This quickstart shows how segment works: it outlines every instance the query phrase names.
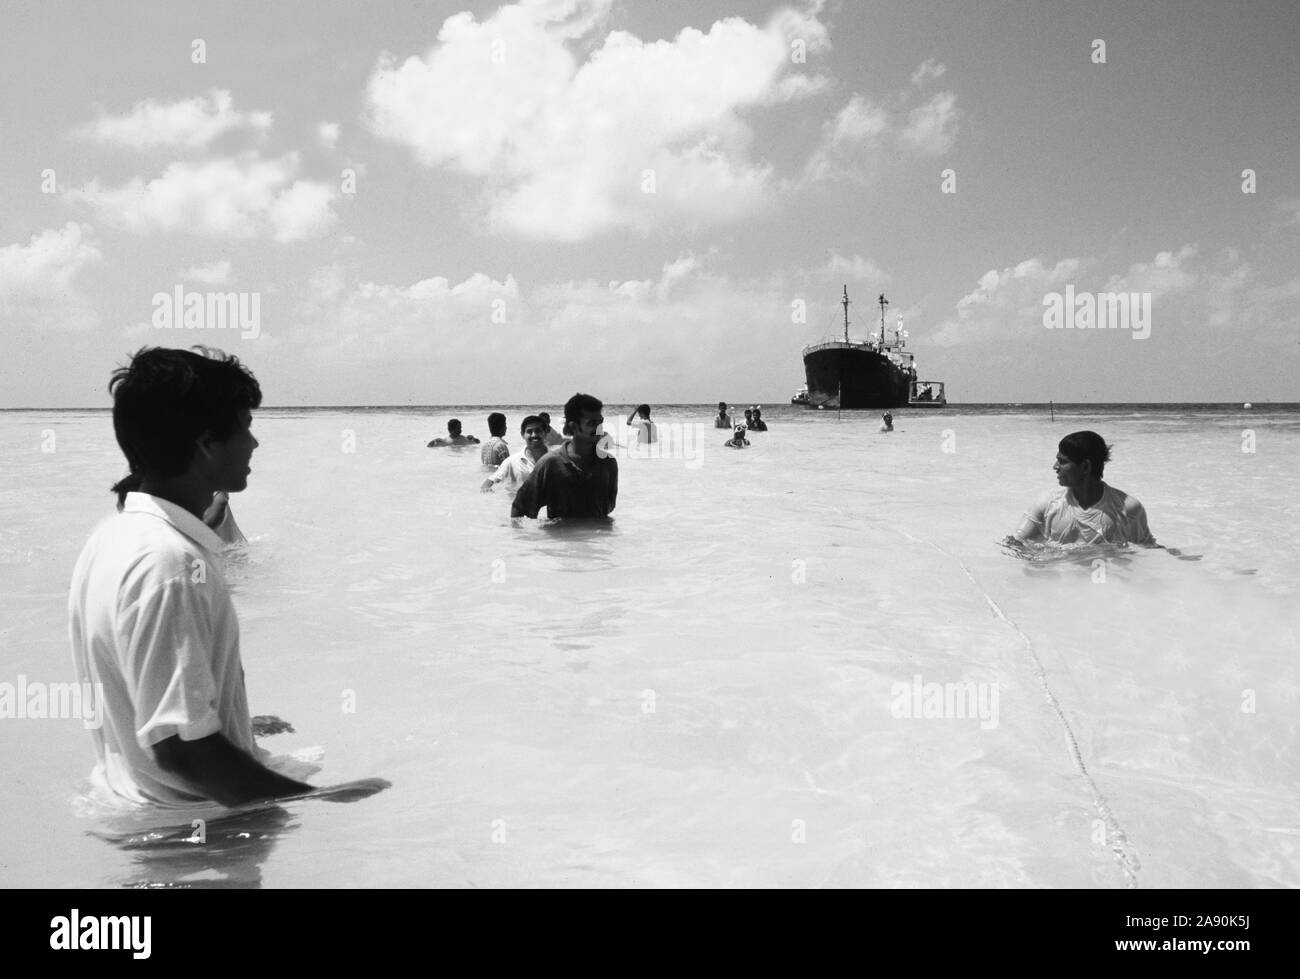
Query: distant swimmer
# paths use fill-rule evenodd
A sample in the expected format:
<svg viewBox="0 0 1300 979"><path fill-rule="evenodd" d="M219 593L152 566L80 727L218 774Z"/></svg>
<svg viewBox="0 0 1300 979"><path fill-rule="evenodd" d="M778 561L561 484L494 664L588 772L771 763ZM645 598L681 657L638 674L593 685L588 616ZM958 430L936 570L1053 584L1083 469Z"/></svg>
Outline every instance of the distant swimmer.
<svg viewBox="0 0 1300 979"><path fill-rule="evenodd" d="M765 432L769 429L761 417L761 406L754 406L752 409L752 421L749 426L749 430L753 430Z"/></svg>
<svg viewBox="0 0 1300 979"><path fill-rule="evenodd" d="M650 444L657 441L657 426L650 419L650 406L646 404L641 404L628 415L627 426L634 430L637 442L641 444Z"/></svg>
<svg viewBox="0 0 1300 979"><path fill-rule="evenodd" d="M205 524L214 531L221 540L228 544L246 543L246 539L235 521L230 507L228 494L224 491L218 491L213 496L211 503L204 513L202 518Z"/></svg>
<svg viewBox="0 0 1300 979"><path fill-rule="evenodd" d="M882 416L882 424L880 428L880 432L891 432L894 430L893 425L893 417L891 412L885 412Z"/></svg>
<svg viewBox="0 0 1300 979"><path fill-rule="evenodd" d="M748 431L754 425L753 411L753 407L744 409L744 417L745 419L744 426Z"/></svg>
<svg viewBox="0 0 1300 979"><path fill-rule="evenodd" d="M452 419L447 422L448 438L437 437L428 443L426 447L446 447L479 444L479 438L463 435L461 422L457 419Z"/></svg>
<svg viewBox="0 0 1300 979"><path fill-rule="evenodd" d="M521 431L525 444L522 450L502 461L493 475L484 480L480 491L488 492L504 481L508 490L513 494L534 470L536 463L550 451L545 443L543 434L544 426L538 416L531 415L526 417L521 425Z"/></svg>
<svg viewBox="0 0 1300 979"><path fill-rule="evenodd" d="M727 412L727 402L718 402L718 414L715 418L715 429L733 429L732 421L730 416Z"/></svg>
<svg viewBox="0 0 1300 979"><path fill-rule="evenodd" d="M725 442L724 446L736 449L741 449L749 446L750 444L746 437L746 430L744 425L738 425L734 427L733 437Z"/></svg>
<svg viewBox="0 0 1300 979"><path fill-rule="evenodd" d="M551 415L547 412L541 412L538 416L544 427L543 439L548 447L558 446L563 444L565 440L565 436L555 431L551 426Z"/></svg>
<svg viewBox="0 0 1300 979"><path fill-rule="evenodd" d="M111 376L113 429L132 473L115 487L122 510L96 526L75 563L68 602L70 639L77 681L100 693L92 735L97 763L90 780L98 794L137 805L189 806L209 799L227 806L309 795L341 802L362 798L389 786L384 780L371 779L320 789L267 767L248 706L238 618L223 571L220 541L202 519L217 494L245 490L258 441L251 432L252 412L261 405L262 393L256 378L237 359L212 350L200 354L178 349L143 348Z"/></svg>
<svg viewBox="0 0 1300 979"><path fill-rule="evenodd" d="M1137 499L1102 481L1104 466L1110 458L1110 450L1100 435L1090 430L1069 434L1060 441L1054 465L1060 487L1044 495L1028 510L1014 536L1020 542L1046 541L1059 543L1112 544L1130 543L1150 547L1158 546L1148 526L1145 510Z"/></svg>
<svg viewBox="0 0 1300 979"><path fill-rule="evenodd" d="M506 431L506 416L499 412L493 412L488 417L488 424L491 438L481 447L481 461L486 471L493 472L510 456L509 447L504 438Z"/></svg>
<svg viewBox="0 0 1300 979"><path fill-rule="evenodd" d="M569 442L542 457L515 496L511 516L537 518L541 507L547 507L549 517L606 517L615 507L618 484L618 468L616 458L597 454L597 444L603 434L603 403L593 396L578 393L565 404L566 423L572 428L573 436Z"/></svg>

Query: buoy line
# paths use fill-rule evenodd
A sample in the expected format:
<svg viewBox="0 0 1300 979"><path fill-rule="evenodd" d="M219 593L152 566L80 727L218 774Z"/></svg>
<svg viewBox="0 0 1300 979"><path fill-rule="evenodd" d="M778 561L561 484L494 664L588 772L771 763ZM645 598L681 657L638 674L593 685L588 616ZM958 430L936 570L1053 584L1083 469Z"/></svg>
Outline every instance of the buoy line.
<svg viewBox="0 0 1300 979"><path fill-rule="evenodd" d="M1137 872L1141 866L1107 801L1086 767L1073 730L1047 679L1046 671L1029 637L999 606L960 558L929 540L917 537L895 527L898 532L910 540L930 546L957 563L970 582L980 591L995 616L1015 631L1023 643L1033 665L1033 670L1045 697L1062 727L1072 762L1091 793L1094 808L1106 827L1108 844L1131 889L1139 887Z"/></svg>

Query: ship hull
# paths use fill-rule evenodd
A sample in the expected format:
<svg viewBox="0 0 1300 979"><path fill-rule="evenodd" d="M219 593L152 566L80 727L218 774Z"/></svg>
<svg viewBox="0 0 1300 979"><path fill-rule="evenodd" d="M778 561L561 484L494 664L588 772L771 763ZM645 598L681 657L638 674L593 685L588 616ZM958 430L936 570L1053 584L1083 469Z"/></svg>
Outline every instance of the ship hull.
<svg viewBox="0 0 1300 979"><path fill-rule="evenodd" d="M804 357L809 406L815 407L853 409L899 408L908 404L913 374L895 364L879 353L852 346L822 345L822 349L810 350Z"/></svg>

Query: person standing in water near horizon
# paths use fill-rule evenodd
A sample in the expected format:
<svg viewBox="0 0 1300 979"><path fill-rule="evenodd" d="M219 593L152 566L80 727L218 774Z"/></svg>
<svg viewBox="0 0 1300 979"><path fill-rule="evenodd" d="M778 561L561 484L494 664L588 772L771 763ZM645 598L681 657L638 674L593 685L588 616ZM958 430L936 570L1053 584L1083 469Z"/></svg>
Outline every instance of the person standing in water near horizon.
<svg viewBox="0 0 1300 979"><path fill-rule="evenodd" d="M481 462L486 472L494 472L500 464L506 460L511 454L505 438L507 423L506 416L499 412L493 412L487 418L491 438L481 448Z"/></svg>
<svg viewBox="0 0 1300 979"><path fill-rule="evenodd" d="M270 754L256 745L254 723L248 709L237 616L221 566L221 541L201 520L216 494L244 491L258 442L251 432L252 414L263 398L255 377L234 357L200 348L204 352L144 347L111 376L113 430L131 473L113 487L121 510L96 526L75 564L68 599L69 635L77 681L102 692L102 724L91 732L98 761L90 779L97 792L121 803L182 806L209 800L228 806L307 795L350 802L389 787L385 780L369 779L321 789L284 775L263 764Z"/></svg>
<svg viewBox="0 0 1300 979"><path fill-rule="evenodd" d="M500 463L494 474L485 479L480 488L482 492L489 492L498 484L506 480L509 491L515 493L535 468L536 463L550 451L544 440L543 434L544 426L539 417L531 415L525 418L521 425L521 434L525 443L524 448L518 453L509 457Z"/></svg>
<svg viewBox="0 0 1300 979"><path fill-rule="evenodd" d="M761 407L755 406L751 409L752 413L752 420L746 431L753 430L765 432L769 429L761 417ZM750 413L751 412L747 412L747 417Z"/></svg>
<svg viewBox="0 0 1300 979"><path fill-rule="evenodd" d="M629 414L626 426L633 429L638 443L643 444L650 444L657 441L657 427L650 419L651 410L649 404L641 404Z"/></svg>
<svg viewBox="0 0 1300 979"><path fill-rule="evenodd" d="M461 422L457 419L452 419L447 422L448 438L439 437L431 440L426 447L449 447L479 444L478 437L463 435Z"/></svg>
<svg viewBox="0 0 1300 979"><path fill-rule="evenodd" d="M569 399L564 408L566 424L572 431L572 438L563 445L542 457L517 493L512 505L511 516L536 518L542 506L546 507L550 518L604 518L615 508L618 485L617 459L598 451L597 444L603 436L603 403L590 395L579 393Z"/></svg>
<svg viewBox="0 0 1300 979"><path fill-rule="evenodd" d="M212 502L202 516L204 523L209 527L227 544L239 544L248 542L235 521L230 507L228 494L224 491L219 491L213 495Z"/></svg>
<svg viewBox="0 0 1300 979"><path fill-rule="evenodd" d="M733 427L731 419L727 411L727 402L718 402L718 413L714 421L714 425L715 429L732 429Z"/></svg>
<svg viewBox="0 0 1300 979"><path fill-rule="evenodd" d="M1040 498L1027 512L1009 543L1044 541L1059 543L1112 544L1128 543L1146 547L1159 547L1148 526L1146 512L1138 499L1102 481L1104 467L1110 459L1110 448L1101 436L1091 431L1078 431L1061 438L1053 467L1060 487Z"/></svg>
<svg viewBox="0 0 1300 979"><path fill-rule="evenodd" d="M565 440L564 436L554 430L551 426L551 415L544 411L539 413L538 417L543 424L544 428L543 436L545 444L549 447L559 446L563 444Z"/></svg>

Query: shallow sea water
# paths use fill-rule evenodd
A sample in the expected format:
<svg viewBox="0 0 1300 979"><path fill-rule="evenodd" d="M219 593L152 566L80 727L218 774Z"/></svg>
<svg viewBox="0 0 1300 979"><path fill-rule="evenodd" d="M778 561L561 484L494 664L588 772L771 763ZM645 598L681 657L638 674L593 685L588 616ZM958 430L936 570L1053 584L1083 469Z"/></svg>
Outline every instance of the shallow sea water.
<svg viewBox="0 0 1300 979"><path fill-rule="evenodd" d="M424 448L454 413L483 438L487 409L268 409L255 414L253 476L232 505L250 544L228 554L252 711L286 718L297 730L264 741L272 751L320 758L319 784L382 775L393 788L354 805L308 800L208 823L206 843L183 843L189 824L145 813L126 840L105 842L103 820L77 814L94 752L79 719L0 719L3 811L0 883L12 886L1203 886L1300 887L1300 670L1296 666L1300 553L1300 413L1293 409L1060 409L896 411L895 433L879 434L877 414L775 409L746 452L722 449L727 433L705 428L689 458L621 458L619 503L610 525L511 525L507 494L480 494L478 453ZM123 470L107 412L0 412L0 445L8 475L0 489L0 682L71 680L65 604L72 565L93 524L113 509L107 487ZM1093 427L1116 447L1106 478L1143 501L1157 539L1200 560L1180 560L1161 550L1064 553L1027 562L998 547L1032 499L1055 485L1051 465L1060 436ZM711 424L711 408L656 409L661 426ZM973 684L979 716L931 694L945 685ZM524 409L509 409L513 447Z"/></svg>

